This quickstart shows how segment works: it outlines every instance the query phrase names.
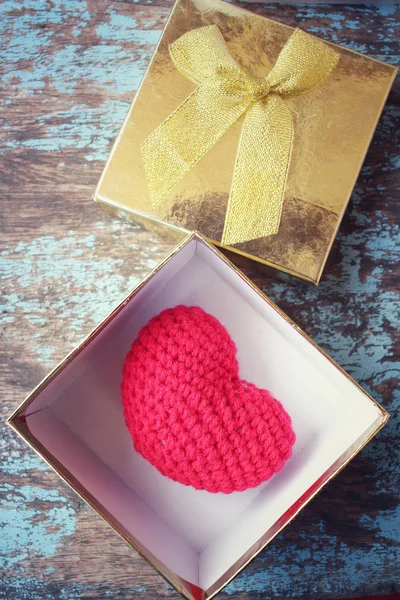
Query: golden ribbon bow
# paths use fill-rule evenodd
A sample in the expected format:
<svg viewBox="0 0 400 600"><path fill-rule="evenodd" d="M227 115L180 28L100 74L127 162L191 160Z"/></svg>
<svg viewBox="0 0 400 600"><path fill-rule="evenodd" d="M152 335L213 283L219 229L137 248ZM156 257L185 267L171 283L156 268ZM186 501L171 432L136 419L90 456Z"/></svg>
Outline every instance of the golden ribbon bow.
<svg viewBox="0 0 400 600"><path fill-rule="evenodd" d="M239 143L221 244L230 245L277 233L279 226L293 140L293 117L284 99L309 93L320 86L337 64L339 55L324 42L297 29L291 36L280 53L275 65L266 78L255 76L244 71L231 56L223 37L216 24L189 31L168 47L177 70L199 86L143 143L141 149L153 207L157 206L171 190L235 123L241 116L245 114Z"/></svg>

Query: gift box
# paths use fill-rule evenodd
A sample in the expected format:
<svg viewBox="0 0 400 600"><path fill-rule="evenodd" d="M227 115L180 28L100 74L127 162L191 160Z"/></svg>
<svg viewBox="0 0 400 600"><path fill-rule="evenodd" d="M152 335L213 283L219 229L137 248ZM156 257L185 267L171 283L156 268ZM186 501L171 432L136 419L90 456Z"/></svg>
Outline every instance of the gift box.
<svg viewBox="0 0 400 600"><path fill-rule="evenodd" d="M179 235L180 230L199 231L212 242L233 252L318 284L334 239L396 72L395 67L309 35L220 0L177 0L155 53L112 151L95 193L95 200L146 227L156 226L170 235Z"/></svg>
<svg viewBox="0 0 400 600"><path fill-rule="evenodd" d="M192 600L211 598L281 531L307 503L375 434L386 422L389 414L320 349L267 297L223 255L200 235L194 233L185 238L167 258L121 302L99 326L44 379L9 419L9 423L48 464L132 546L142 554L186 598ZM168 479L135 451L123 415L120 386L125 357L140 329L163 309L183 304L201 307L220 321L237 346L241 378L271 391L291 417L296 437L292 456L280 472L257 487L229 494L200 491Z"/></svg>

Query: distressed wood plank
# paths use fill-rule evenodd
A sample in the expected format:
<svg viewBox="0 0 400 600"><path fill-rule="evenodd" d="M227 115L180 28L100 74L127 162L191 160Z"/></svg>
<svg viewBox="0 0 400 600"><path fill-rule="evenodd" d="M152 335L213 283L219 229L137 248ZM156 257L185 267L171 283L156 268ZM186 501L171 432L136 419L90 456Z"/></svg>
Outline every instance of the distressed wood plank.
<svg viewBox="0 0 400 600"><path fill-rule="evenodd" d="M172 243L103 214L90 196L172 6L171 0L140 2L6 0L0 7L2 128L5 150L1 158L0 257L1 283L0 351L2 422L37 382L169 251ZM254 269L247 272L296 321L393 414L386 428L220 596L241 600L261 598L323 598L386 593L397 590L400 583L399 444L399 342L395 335L399 317L398 199L399 195L399 84L397 80L383 114L322 281L318 289L289 278L283 282L262 276ZM133 552L23 444L3 424L1 432L0 563L4 575L0 583L0 597L14 600L132 598L175 598L179 597L146 563ZM251 5L252 10L389 62L397 62L399 45L395 34L400 20L399 7Z"/></svg>

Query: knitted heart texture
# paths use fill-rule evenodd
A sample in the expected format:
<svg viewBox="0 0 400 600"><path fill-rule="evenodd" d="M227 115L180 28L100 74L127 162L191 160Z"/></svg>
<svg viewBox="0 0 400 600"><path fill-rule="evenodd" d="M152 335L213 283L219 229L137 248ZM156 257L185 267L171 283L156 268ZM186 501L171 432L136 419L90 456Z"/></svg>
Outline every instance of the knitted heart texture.
<svg viewBox="0 0 400 600"><path fill-rule="evenodd" d="M279 402L268 392L240 378L236 346L224 326L215 318L199 307L180 305L163 311L148 322L140 331L125 360L121 390L125 420L133 440L134 448L162 474L177 482L213 493L241 491L258 486L279 471L290 457L295 440L290 417Z"/></svg>

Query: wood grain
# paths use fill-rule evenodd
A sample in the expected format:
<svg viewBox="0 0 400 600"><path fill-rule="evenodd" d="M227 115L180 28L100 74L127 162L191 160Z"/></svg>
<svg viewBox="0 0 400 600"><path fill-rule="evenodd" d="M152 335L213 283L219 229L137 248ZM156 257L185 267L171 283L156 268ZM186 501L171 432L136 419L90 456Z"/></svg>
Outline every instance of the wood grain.
<svg viewBox="0 0 400 600"><path fill-rule="evenodd" d="M1 288L0 353L2 413L1 447L0 552L0 597L14 600L135 598L139 599L178 598L178 594L129 548L4 425L4 420L38 381L166 254L173 244L132 225L105 216L91 198L98 177L171 8L172 1L6 0L1 6L1 124L3 151L1 158L0 249ZM399 437L400 433L399 342L396 330L399 322L399 174L400 88L398 79L387 103L319 288L315 288L288 277L282 281L260 275L255 268L246 271L281 307L393 414L386 428L377 437L220 596L235 599L348 597L393 592L400 589ZM394 64L398 59L399 6L300 6L252 4L250 9Z"/></svg>

